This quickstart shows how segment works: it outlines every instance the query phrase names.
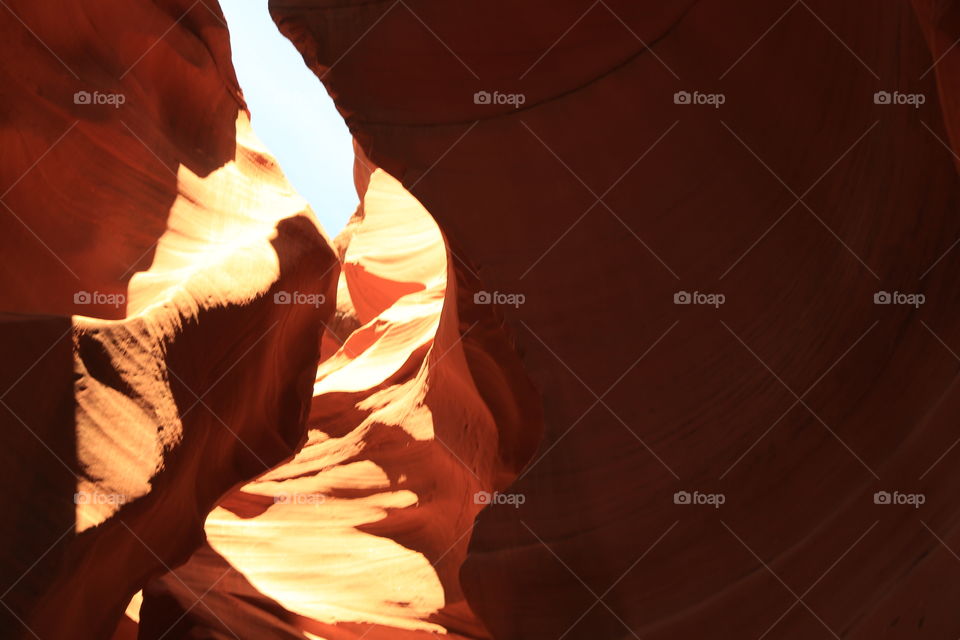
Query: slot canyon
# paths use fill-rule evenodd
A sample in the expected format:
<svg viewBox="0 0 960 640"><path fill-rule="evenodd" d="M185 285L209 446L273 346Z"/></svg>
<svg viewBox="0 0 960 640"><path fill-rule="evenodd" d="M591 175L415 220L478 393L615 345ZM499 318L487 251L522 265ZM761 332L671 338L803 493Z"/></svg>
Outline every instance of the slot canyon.
<svg viewBox="0 0 960 640"><path fill-rule="evenodd" d="M956 639L960 631L960 483L950 471L960 460L960 181L960 2L953 0L661 0L490 0L257 0L334 102L353 139L353 183L359 203L343 230L332 235L260 137L233 64L230 28L216 0L4 0L0 2L0 319L0 473L7 502L0 525L0 638L50 640L409 640L444 636L459 640Z"/></svg>

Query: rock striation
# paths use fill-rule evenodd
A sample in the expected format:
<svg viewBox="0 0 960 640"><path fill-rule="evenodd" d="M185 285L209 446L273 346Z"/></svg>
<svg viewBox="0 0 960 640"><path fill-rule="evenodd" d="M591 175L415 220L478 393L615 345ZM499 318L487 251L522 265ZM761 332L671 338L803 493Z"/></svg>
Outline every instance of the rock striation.
<svg viewBox="0 0 960 640"><path fill-rule="evenodd" d="M416 195L437 221L450 247L474 268L487 291L525 297L523 305L502 304L505 322L543 402L544 437L534 457L508 491L527 496L520 509L485 509L478 517L460 579L468 604L497 640L576 638L685 638L722 637L951 637L960 631L960 616L951 605L957 586L956 430L959 327L956 322L960 221L957 217L957 6L951 2L837 3L822 1L670 2L347 2L270 0L271 14L333 96L363 151ZM922 507L884 503L885 496L925 496Z"/></svg>
<svg viewBox="0 0 960 640"><path fill-rule="evenodd" d="M520 640L598 638L936 638L960 636L956 455L960 334L958 323L958 10L953 2L839 3L817 0L523 2L269 0L271 15L333 97L357 142L355 181L362 204L345 231L330 242L253 135L230 63L228 34L213 0L74 0L59 7L9 0L1 11L0 244L3 250L0 413L7 444L0 456L11 516L0 527L0 620L4 637L378 639L434 637Z"/></svg>
<svg viewBox="0 0 960 640"><path fill-rule="evenodd" d="M0 635L6 638L109 638L132 595L150 579L185 561L203 540L203 519L228 490L269 470L301 448L324 321L333 313L340 261L306 203L294 193L272 158L253 135L230 63L226 28L218 9L196 3L70 2L56 10L30 2L12 2L1 9L3 105L0 234L6 274L0 286L4 332L0 419L5 441L0 462L7 492L7 515L0 526Z"/></svg>

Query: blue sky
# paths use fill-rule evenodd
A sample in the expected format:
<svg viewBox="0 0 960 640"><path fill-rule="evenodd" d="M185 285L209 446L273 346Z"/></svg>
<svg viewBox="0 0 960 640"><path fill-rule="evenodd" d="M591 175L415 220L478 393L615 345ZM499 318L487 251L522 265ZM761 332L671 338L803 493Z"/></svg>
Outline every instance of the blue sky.
<svg viewBox="0 0 960 640"><path fill-rule="evenodd" d="M267 0L219 0L230 28L234 66L250 110L253 127L257 135L277 158L285 174L300 194L309 201L325 229L331 237L341 230L357 205L357 197L353 182L353 156L351 136L322 84L306 66L293 46L278 30L268 14Z"/></svg>

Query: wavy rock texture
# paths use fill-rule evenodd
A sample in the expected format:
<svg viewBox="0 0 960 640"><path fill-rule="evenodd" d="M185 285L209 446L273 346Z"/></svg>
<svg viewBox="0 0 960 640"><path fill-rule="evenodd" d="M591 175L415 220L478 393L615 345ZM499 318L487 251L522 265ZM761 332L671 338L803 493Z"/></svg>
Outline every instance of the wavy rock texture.
<svg viewBox="0 0 960 640"><path fill-rule="evenodd" d="M0 634L5 638L109 638L131 596L151 577L185 560L202 542L204 518L228 490L270 469L301 447L324 320L332 314L339 262L305 202L295 193L252 133L230 64L226 30L219 12L182 2L70 2L53 11L37 3L13 2L2 9L4 118L0 159L6 210L0 218L5 271L0 298L4 313L2 385L3 471L7 514L1 526ZM120 106L73 99L78 90L125 96ZM276 304L295 292L315 304Z"/></svg>
<svg viewBox="0 0 960 640"><path fill-rule="evenodd" d="M6 633L26 635L15 614L44 638L107 637L138 587L115 638L497 638L948 638L960 636L957 490L957 275L957 3L931 0L880 3L777 0L559 3L271 0L272 15L334 97L357 140L361 211L336 242L343 274L310 216L248 134L219 14L212 3L77 1L58 6L8 1L18 18L2 21L3 192L4 309L37 315L4 315L4 460L12 518L3 525ZM130 295L128 308L71 304L79 291ZM124 93L123 106L74 104L80 90ZM322 306L273 304L273 293L292 291L328 297ZM880 291L925 295L921 306L873 303ZM77 493L134 496L127 504L73 504ZM675 304L679 292L723 295L723 305ZM496 490L524 501L481 508L476 492ZM919 108L875 99L895 91L926 98ZM883 492L923 496L923 505L883 504Z"/></svg>
<svg viewBox="0 0 960 640"><path fill-rule="evenodd" d="M497 640L547 638L845 637L874 638L954 637L960 634L958 532L956 459L958 291L956 136L958 11L956 2L690 2L347 2L270 0L273 16L331 92L364 152L411 190L436 219L451 247L475 268L488 290L525 296L526 304L502 309L543 400L546 434L534 459L509 490L527 496L521 509L488 509L480 513L461 575L467 602ZM925 494L923 507L873 504L876 491ZM878 291L925 294L922 307L873 304ZM722 307L673 304L678 291L724 294ZM674 504L677 491L724 494L723 506ZM925 95L923 106L875 103L877 91ZM723 105L675 103L679 91L724 95ZM524 94L522 107L485 101L479 91Z"/></svg>
<svg viewBox="0 0 960 640"><path fill-rule="evenodd" d="M206 520L207 545L184 566L146 588L140 612L140 638L180 637L385 638L433 637L438 632L459 638L487 636L465 602L458 577L474 519L484 504L475 494L505 488L532 452L538 437L539 416L533 393L491 307L465 318L457 311L470 284L453 282L442 237L428 212L394 179L380 169L369 170L363 157L357 164L362 207L338 241L344 269L338 298L337 327L354 327L317 370L308 442L295 458L231 494Z"/></svg>

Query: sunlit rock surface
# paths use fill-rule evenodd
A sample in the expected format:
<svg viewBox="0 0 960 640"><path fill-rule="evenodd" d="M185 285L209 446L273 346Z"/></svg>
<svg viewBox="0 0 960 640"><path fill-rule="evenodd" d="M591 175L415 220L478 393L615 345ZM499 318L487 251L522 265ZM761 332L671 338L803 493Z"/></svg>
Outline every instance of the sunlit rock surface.
<svg viewBox="0 0 960 640"><path fill-rule="evenodd" d="M96 1L46 5L14 1L1 9L3 105L0 234L6 274L0 287L3 314L0 424L5 438L0 461L8 511L0 528L0 636L7 638L109 638L132 595L149 579L186 560L202 541L204 517L229 489L270 469L301 447L324 323L334 309L339 260L305 202L293 192L274 161L253 136L229 60L226 30L218 10L188 4ZM278 304L294 292L316 304Z"/></svg>
<svg viewBox="0 0 960 640"><path fill-rule="evenodd" d="M333 96L359 144L356 183L363 205L346 230L330 244L251 135L230 64L227 32L214 2L77 0L56 6L9 0L3 14L0 243L4 253L1 409L7 442L2 461L11 516L3 526L3 636L52 638L245 638L401 639L438 636L508 640L623 638L953 638L960 635L957 480L958 275L957 120L958 10L953 2L878 3L776 0L560 3L270 0L273 17Z"/></svg>
<svg viewBox="0 0 960 640"><path fill-rule="evenodd" d="M140 614L140 638L158 638L168 631L242 637L411 638L443 633L456 637L486 637L486 632L465 603L458 578L475 517L493 493L511 481L537 442L540 420L533 390L526 381L491 305L461 314L460 305L474 306L469 282L457 283L438 228L424 208L393 178L361 157L357 164L362 206L336 243L343 249L343 270L337 315L359 326L331 350L318 369L307 444L295 458L230 495L206 520L207 545L184 566L146 588ZM207 592L203 606L196 606L198 595Z"/></svg>
<svg viewBox="0 0 960 640"><path fill-rule="evenodd" d="M857 2L748 0L737 2L349 2L270 0L272 15L330 91L364 152L411 190L436 219L451 247L475 269L487 291L526 296L523 304L502 309L544 405L545 435L533 460L509 490L527 496L522 508L481 511L460 578L467 602L497 640L601 638L903 638L960 636L957 480L958 297L960 219L957 215L958 11L956 2ZM925 495L924 506L874 504L877 491ZM879 292L925 295L922 306L874 304ZM725 496L723 506L674 503L680 492ZM673 303L680 293L724 295L722 306Z"/></svg>

